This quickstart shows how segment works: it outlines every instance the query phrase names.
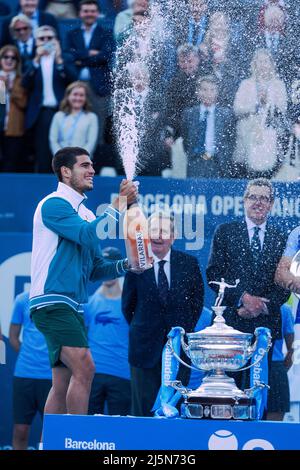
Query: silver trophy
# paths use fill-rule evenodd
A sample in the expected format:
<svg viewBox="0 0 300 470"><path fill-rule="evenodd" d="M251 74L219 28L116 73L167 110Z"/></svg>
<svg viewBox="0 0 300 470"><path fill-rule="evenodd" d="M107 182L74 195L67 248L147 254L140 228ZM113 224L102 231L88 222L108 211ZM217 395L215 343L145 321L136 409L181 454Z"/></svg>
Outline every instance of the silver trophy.
<svg viewBox="0 0 300 470"><path fill-rule="evenodd" d="M222 277L221 282L211 281L219 286L219 292L215 304L212 308L215 314L213 325L197 332L187 333L188 345L184 342L185 330L181 330L181 344L184 351L191 360L193 366L186 364L174 351L171 337L168 341L172 353L178 361L190 368L207 372L201 384L195 391L183 386L180 381L171 381L166 385L171 385L183 395L184 402L181 408L181 415L186 418L225 419L238 419L247 420L256 418L255 400L252 395L258 386L263 388L264 384L257 384L253 388L243 391L237 388L234 379L226 375L225 371L241 371L256 365L268 351L271 345L271 335L268 339L268 346L255 362L251 366L244 367L252 356L256 348L256 342L252 344L253 335L241 332L227 325L223 316L226 306L221 306L226 288L235 288L239 282L237 279L234 285L228 285Z"/></svg>

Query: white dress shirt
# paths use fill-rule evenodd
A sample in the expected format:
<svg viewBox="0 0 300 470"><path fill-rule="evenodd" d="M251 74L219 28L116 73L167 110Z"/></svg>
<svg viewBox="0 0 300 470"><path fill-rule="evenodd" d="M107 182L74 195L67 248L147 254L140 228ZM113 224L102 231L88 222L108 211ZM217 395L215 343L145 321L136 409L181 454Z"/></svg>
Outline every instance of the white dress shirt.
<svg viewBox="0 0 300 470"><path fill-rule="evenodd" d="M164 271L166 275L168 282L169 287L170 289L171 281L171 272L170 259L171 251L170 249L163 259L163 260L167 261L164 264ZM158 280L159 262L161 261L158 257L153 254L154 264L154 272L155 276L156 284L158 284Z"/></svg>
<svg viewBox="0 0 300 470"><path fill-rule="evenodd" d="M18 41L18 47L21 54L22 56L24 52L24 44L26 44L27 48L27 54L30 55L32 54L34 41L33 37L30 37L26 42Z"/></svg>
<svg viewBox="0 0 300 470"><path fill-rule="evenodd" d="M43 101L42 105L49 107L56 107L58 104L55 95L53 85L53 72L55 57L55 51L51 54L42 56L40 60L41 70L43 78Z"/></svg>
<svg viewBox="0 0 300 470"><path fill-rule="evenodd" d="M84 26L82 26L84 43L85 43L85 47L88 49L89 48L92 37L94 31L97 26L97 22L95 22L88 31ZM80 80L86 81L90 80L90 72L88 67L84 67L80 72L79 79L80 77Z"/></svg>
<svg viewBox="0 0 300 470"><path fill-rule="evenodd" d="M250 245L254 234L254 228L256 227L260 227L259 236L261 247L262 249L263 247L264 240L266 229L266 221L262 224L261 225L257 225L246 216L245 218L247 226L248 233Z"/></svg>
<svg viewBox="0 0 300 470"><path fill-rule="evenodd" d="M200 119L203 120L205 111L207 111L207 117L206 119L207 123L206 127L205 144L205 152L211 155L214 155L215 151L215 105L209 106L211 107L205 107L202 103L200 106Z"/></svg>

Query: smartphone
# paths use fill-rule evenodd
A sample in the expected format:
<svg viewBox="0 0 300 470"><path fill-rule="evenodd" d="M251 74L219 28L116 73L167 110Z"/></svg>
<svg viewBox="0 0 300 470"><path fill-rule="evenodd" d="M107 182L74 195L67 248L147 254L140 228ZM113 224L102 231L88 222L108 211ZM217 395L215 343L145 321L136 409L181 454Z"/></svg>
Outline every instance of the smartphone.
<svg viewBox="0 0 300 470"><path fill-rule="evenodd" d="M45 51L49 53L51 53L55 51L55 44L52 42L50 41L46 43L42 46Z"/></svg>

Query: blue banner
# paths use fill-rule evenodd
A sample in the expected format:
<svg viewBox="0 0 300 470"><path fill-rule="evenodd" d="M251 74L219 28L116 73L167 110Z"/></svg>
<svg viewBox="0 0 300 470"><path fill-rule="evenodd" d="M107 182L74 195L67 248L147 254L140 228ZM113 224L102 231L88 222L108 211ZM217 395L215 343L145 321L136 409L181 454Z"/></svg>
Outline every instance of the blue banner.
<svg viewBox="0 0 300 470"><path fill-rule="evenodd" d="M299 450L300 444L300 424L261 422L239 422L214 420L172 419L162 418L156 419L150 418L96 416L55 415L46 415L44 425L44 450L102 450L106 451L121 450Z"/></svg>

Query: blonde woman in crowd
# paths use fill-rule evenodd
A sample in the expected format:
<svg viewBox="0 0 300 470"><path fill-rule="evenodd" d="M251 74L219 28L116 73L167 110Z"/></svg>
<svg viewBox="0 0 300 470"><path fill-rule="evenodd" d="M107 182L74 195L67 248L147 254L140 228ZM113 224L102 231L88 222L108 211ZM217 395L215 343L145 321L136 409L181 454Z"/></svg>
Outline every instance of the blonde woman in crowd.
<svg viewBox="0 0 300 470"><path fill-rule="evenodd" d="M23 146L24 126L24 118L27 101L27 94L25 90L21 85L21 58L18 49L12 45L7 45L0 49L0 80L5 87L5 106L4 115L1 123L0 136L1 161L0 163L1 171L9 172L26 171L24 159L25 155Z"/></svg>
<svg viewBox="0 0 300 470"><path fill-rule="evenodd" d="M60 106L60 110L54 116L51 124L49 137L51 150L53 155L60 149L64 147L75 146L85 148L92 156L96 146L98 137L98 119L95 113L91 112L91 106L88 97L88 87L85 82L77 81L70 84L66 89L65 94Z"/></svg>
<svg viewBox="0 0 300 470"><path fill-rule="evenodd" d="M234 100L234 111L238 120L237 125L237 139L234 157L240 176L271 176L276 170L283 159L282 136L284 129L287 106L287 94L284 82L277 76L272 58L266 49L258 49L254 54L251 64L251 76L241 82Z"/></svg>

